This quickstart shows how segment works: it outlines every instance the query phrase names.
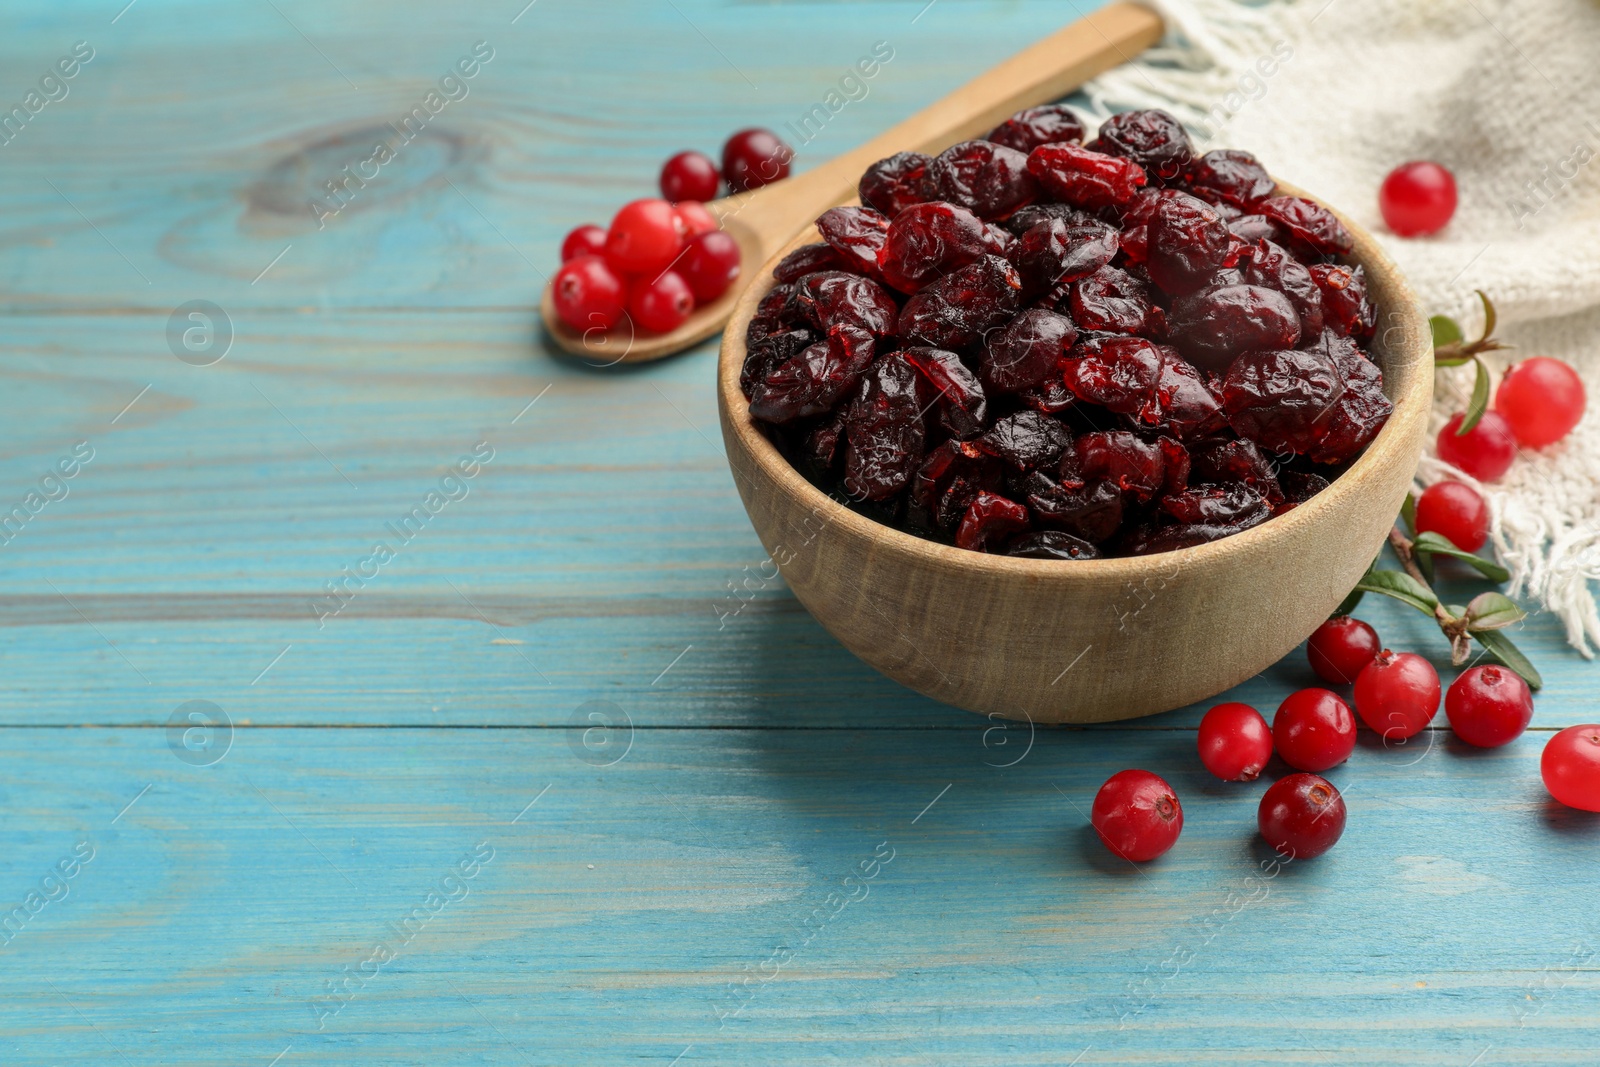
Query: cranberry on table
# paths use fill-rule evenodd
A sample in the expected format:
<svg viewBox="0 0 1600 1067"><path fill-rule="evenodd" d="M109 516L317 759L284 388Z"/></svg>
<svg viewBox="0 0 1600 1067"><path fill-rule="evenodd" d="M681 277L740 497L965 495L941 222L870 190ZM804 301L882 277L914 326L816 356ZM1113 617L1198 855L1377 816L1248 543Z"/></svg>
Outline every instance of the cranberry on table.
<svg viewBox="0 0 1600 1067"><path fill-rule="evenodd" d="M607 237L606 230L596 225L588 224L573 229L565 238L561 247L561 260L564 264L581 255L603 255Z"/></svg>
<svg viewBox="0 0 1600 1067"><path fill-rule="evenodd" d="M675 271L667 270L652 279L640 278L629 294L628 311L635 322L644 329L659 333L665 333L677 328L689 317L695 306L693 293L685 279Z"/></svg>
<svg viewBox="0 0 1600 1067"><path fill-rule="evenodd" d="M696 151L685 151L672 156L664 165L660 174L659 185L664 198L674 202L683 200L702 201L715 199L719 186L720 174L714 161L703 153Z"/></svg>
<svg viewBox="0 0 1600 1067"><path fill-rule="evenodd" d="M684 278L698 303L707 303L722 295L740 274L741 258L738 243L725 231L715 230L697 236L688 242L675 270Z"/></svg>
<svg viewBox="0 0 1600 1067"><path fill-rule="evenodd" d="M700 201L686 200L673 204L673 209L678 221L680 230L685 241L704 233L720 230L720 225L716 217Z"/></svg>
<svg viewBox="0 0 1600 1067"><path fill-rule="evenodd" d="M672 264L682 248L682 236L677 215L670 203L660 199L640 199L625 205L613 219L607 238L605 257L612 268L621 273L654 276Z"/></svg>
<svg viewBox="0 0 1600 1067"><path fill-rule="evenodd" d="M1462 414L1454 415L1437 437L1436 444L1439 459L1462 470L1479 481L1492 482L1503 476L1515 459L1517 444L1509 423L1499 412L1492 410L1485 413L1477 424L1463 436L1456 433L1464 418Z"/></svg>
<svg viewBox="0 0 1600 1067"><path fill-rule="evenodd" d="M1462 740L1477 747L1498 747L1510 743L1524 732L1533 715L1532 695L1526 682L1513 671L1502 666L1488 665L1469 669L1456 678L1448 690L1445 705L1446 713L1453 730Z"/></svg>
<svg viewBox="0 0 1600 1067"><path fill-rule="evenodd" d="M1258 824L1261 835L1272 848L1283 856L1296 860L1315 858L1327 852L1341 837L1346 823L1346 806L1340 793L1333 785L1316 774L1298 773L1286 776L1269 787L1262 797L1258 811Z"/></svg>
<svg viewBox="0 0 1600 1067"><path fill-rule="evenodd" d="M1433 532L1448 539L1457 547L1469 552L1477 552L1487 541L1490 522L1489 508L1481 495L1464 483L1446 480L1429 487L1417 500L1415 512L1415 526L1418 533Z"/></svg>
<svg viewBox="0 0 1600 1067"><path fill-rule="evenodd" d="M722 171L731 192L741 192L761 187L789 176L793 150L772 131L760 128L751 128L734 133L723 146Z"/></svg>
<svg viewBox="0 0 1600 1067"><path fill-rule="evenodd" d="M1229 702L1217 705L1208 711L1200 724L1197 737L1197 747L1202 764L1215 776L1225 781L1251 781L1257 778L1273 753L1272 733L1265 720L1256 709L1244 703Z"/></svg>
<svg viewBox="0 0 1600 1067"><path fill-rule="evenodd" d="M1583 382L1571 366L1556 359L1538 356L1523 361L1509 368L1496 391L1495 408L1508 424L1517 441L1525 447L1540 448L1562 439L1578 424L1585 410L1586 396Z"/></svg>
<svg viewBox="0 0 1600 1067"><path fill-rule="evenodd" d="M1115 774L1104 783L1098 792L1092 806L1091 822L1097 834L1109 850L1127 860L1138 862L1152 860L1168 851L1180 836L1183 820L1181 806L1175 793L1167 782L1151 772L1131 768Z"/></svg>
<svg viewBox="0 0 1600 1067"><path fill-rule="evenodd" d="M1382 645L1376 632L1367 622L1348 616L1336 616L1326 621L1312 634L1307 643L1307 656L1313 671L1322 679L1331 684L1352 684L1363 670L1379 653Z"/></svg>
<svg viewBox="0 0 1600 1067"><path fill-rule="evenodd" d="M1284 761L1298 770L1319 772L1334 767L1348 759L1354 748L1356 737L1355 719L1348 705L1333 692L1320 688L1308 688L1297 691L1284 700L1276 713L1272 726L1276 750Z"/></svg>
<svg viewBox="0 0 1600 1067"><path fill-rule="evenodd" d="M1356 710L1363 722L1386 741L1408 739L1423 730L1437 714L1441 695L1441 684L1436 671L1426 659L1414 653L1395 653L1385 649L1361 671L1355 682L1353 696Z"/></svg>
<svg viewBox="0 0 1600 1067"><path fill-rule="evenodd" d="M576 330L585 331L592 329L609 330L622 318L626 294L623 281L600 256L582 255L564 264L557 273L552 284L552 298L557 314L565 324Z"/></svg>
<svg viewBox="0 0 1600 1067"><path fill-rule="evenodd" d="M1552 797L1566 806L1585 811L1600 812L1600 725L1586 724L1567 728L1557 733L1547 744L1541 757L1541 776Z"/></svg>
<svg viewBox="0 0 1600 1067"><path fill-rule="evenodd" d="M1396 234L1405 237L1429 235L1441 230L1451 219L1457 204L1456 184L1450 171L1436 163L1425 161L1412 161L1395 168L1385 179L1379 191L1379 206L1385 221Z"/></svg>

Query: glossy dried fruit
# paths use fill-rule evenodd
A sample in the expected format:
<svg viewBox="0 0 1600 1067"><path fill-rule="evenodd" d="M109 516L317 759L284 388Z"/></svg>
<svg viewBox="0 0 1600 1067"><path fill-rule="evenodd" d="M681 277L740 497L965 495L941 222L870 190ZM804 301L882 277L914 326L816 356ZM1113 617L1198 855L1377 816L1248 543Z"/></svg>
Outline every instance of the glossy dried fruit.
<svg viewBox="0 0 1600 1067"><path fill-rule="evenodd" d="M941 199L967 207L984 220L1003 219L1038 196L1038 184L1028 170L1028 156L1024 153L990 141L976 140L958 143L940 153L929 167L929 172Z"/></svg>
<svg viewBox="0 0 1600 1067"><path fill-rule="evenodd" d="M1100 151L1128 159L1137 164L1153 178L1165 182L1176 180L1183 174L1193 159L1192 144L1181 123L1169 113L1157 108L1124 112L1110 116L1100 127L1096 140Z"/></svg>
<svg viewBox="0 0 1600 1067"><path fill-rule="evenodd" d="M1212 443L1193 452L1191 476L1198 482L1215 484L1240 483L1254 490L1271 504L1278 504L1284 497L1274 465L1264 456L1254 442L1247 439L1237 439Z"/></svg>
<svg viewBox="0 0 1600 1067"><path fill-rule="evenodd" d="M914 293L943 275L972 263L987 252L987 237L984 223L968 209L941 200L912 206L901 212L889 226L877 266L889 285L904 293Z"/></svg>
<svg viewBox="0 0 1600 1067"><path fill-rule="evenodd" d="M1318 463L1338 463L1353 457L1377 434L1393 408L1381 392L1379 372L1347 341L1326 330L1318 343L1307 349L1250 352L1233 361L1221 388L1225 410L1235 431L1274 451L1300 453Z"/></svg>
<svg viewBox="0 0 1600 1067"><path fill-rule="evenodd" d="M1169 329L1174 342L1188 359L1204 369L1223 371L1240 353L1253 350L1293 348L1300 340L1300 317L1288 298L1275 290L1253 285L1225 285L1204 290L1174 301Z"/></svg>
<svg viewBox="0 0 1600 1067"><path fill-rule="evenodd" d="M1279 196L1266 199L1256 206L1256 211L1282 228L1291 238L1318 254L1347 254L1353 246L1353 239L1341 222L1324 207L1304 198L1289 196Z"/></svg>
<svg viewBox="0 0 1600 1067"><path fill-rule="evenodd" d="M966 266L945 275L910 298L898 317L901 337L939 348L959 348L976 340L987 331L1008 321L1017 311L1020 303L1021 281L1015 269L1003 258L987 255Z"/></svg>
<svg viewBox="0 0 1600 1067"><path fill-rule="evenodd" d="M1107 266L1071 284L1070 304L1072 318L1083 329L1160 338L1165 336L1166 316L1155 300L1149 286L1124 270Z"/></svg>
<svg viewBox="0 0 1600 1067"><path fill-rule="evenodd" d="M1196 195L1213 202L1225 202L1241 209L1252 210L1256 204L1274 195L1276 188L1275 182L1253 154L1240 150L1223 149L1207 152L1192 163L1184 177L1186 186Z"/></svg>
<svg viewBox="0 0 1600 1067"><path fill-rule="evenodd" d="M741 386L746 396L750 396L755 384L782 364L800 353L818 340L817 334L805 329L781 329L754 339L747 336L747 348L746 357L741 369Z"/></svg>
<svg viewBox="0 0 1600 1067"><path fill-rule="evenodd" d="M1177 443L1165 440L1151 443L1127 431L1085 433L1076 440L1075 447L1079 468L1086 479L1107 481L1142 504L1164 490L1175 491L1181 489L1181 484L1174 484L1177 464L1168 462L1182 455L1185 475L1188 457Z"/></svg>
<svg viewBox="0 0 1600 1067"><path fill-rule="evenodd" d="M1209 204L1182 193L1158 201L1148 223L1145 262L1151 278L1166 293L1176 295L1189 293L1207 284L1218 269L1231 264L1232 236L1220 216Z"/></svg>
<svg viewBox="0 0 1600 1067"><path fill-rule="evenodd" d="M1084 221L1099 221L1093 216L1068 205L1054 202L1035 202L1020 209L1001 224L1015 236L1020 236L1040 222L1056 219L1066 222L1069 226Z"/></svg>
<svg viewBox="0 0 1600 1067"><path fill-rule="evenodd" d="M916 152L901 152L870 165L860 179L858 190L862 203L893 219L908 207L937 199L935 186L928 173L932 157Z"/></svg>
<svg viewBox="0 0 1600 1067"><path fill-rule="evenodd" d="M1072 443L1071 433L1060 422L1032 410L1024 410L997 420L976 442L985 453L1003 460L1020 472L1055 467L1064 452Z"/></svg>
<svg viewBox="0 0 1600 1067"><path fill-rule="evenodd" d="M1288 253L1285 249L1270 240L1262 239L1251 245L1240 262L1241 277L1245 283L1275 290L1289 299L1299 318L1302 338L1320 335L1324 323L1324 301L1323 294L1311 271Z"/></svg>
<svg viewBox="0 0 1600 1067"><path fill-rule="evenodd" d="M817 328L825 331L841 325L858 326L878 338L895 334L898 309L894 301L882 287L868 278L840 271L822 271L805 276L796 283L790 298L795 313Z"/></svg>
<svg viewBox="0 0 1600 1067"><path fill-rule="evenodd" d="M884 501L906 487L922 460L926 438L916 372L898 354L890 354L871 366L864 376L844 415L846 441L844 488L856 500Z"/></svg>
<svg viewBox="0 0 1600 1067"><path fill-rule="evenodd" d="M1026 482L1026 501L1039 522L1060 528L1063 532L1098 545L1108 540L1120 529L1124 514L1123 495L1116 485L1104 480L1091 483L1056 481L1041 472L1029 473Z"/></svg>
<svg viewBox="0 0 1600 1067"><path fill-rule="evenodd" d="M844 269L846 262L825 241L801 246L783 257L773 269L773 277L780 283L792 282L808 274L820 271Z"/></svg>
<svg viewBox="0 0 1600 1067"><path fill-rule="evenodd" d="M1050 310L1033 308L1022 311L1003 327L987 335L980 367L980 378L989 389L1001 392L1014 392L1041 385L1059 373L1062 358L1076 341L1077 331L1070 318Z"/></svg>
<svg viewBox="0 0 1600 1067"><path fill-rule="evenodd" d="M970 550L987 550L991 543L1003 540L1020 531L1027 529L1029 520L1027 508L1002 496L985 491L978 491L961 521L955 537L957 547Z"/></svg>
<svg viewBox="0 0 1600 1067"><path fill-rule="evenodd" d="M1308 268L1308 273L1318 288L1327 326L1342 335L1364 340L1372 336L1376 323L1376 310L1367 298L1364 272L1361 266L1349 267L1338 264L1316 264Z"/></svg>
<svg viewBox="0 0 1600 1067"><path fill-rule="evenodd" d="M780 424L828 412L856 386L874 358L874 340L866 331L847 325L830 330L827 340L812 345L780 364L755 383L750 392L751 415L771 423Z"/></svg>
<svg viewBox="0 0 1600 1067"><path fill-rule="evenodd" d="M967 439L983 431L986 417L986 396L983 388L974 374L962 362L956 353L935 348L915 347L902 350L902 355L938 395L937 404L942 424L954 437Z"/></svg>
<svg viewBox="0 0 1600 1067"><path fill-rule="evenodd" d="M1022 558L1062 560L1085 560L1099 558L1099 552L1092 543L1062 531L1044 530L1027 534L1012 541L1005 554Z"/></svg>
<svg viewBox="0 0 1600 1067"><path fill-rule="evenodd" d="M824 240L845 262L849 270L869 276L877 275L880 252L885 245L889 221L884 215L870 208L852 207L837 207L824 212L817 220L816 225Z"/></svg>
<svg viewBox="0 0 1600 1067"><path fill-rule="evenodd" d="M1272 508L1259 493L1241 482L1225 486L1198 486L1160 498L1160 509L1180 524L1228 526L1243 529L1265 521L1272 516Z"/></svg>
<svg viewBox="0 0 1600 1067"><path fill-rule="evenodd" d="M1046 219L1034 225L1018 239L1008 258L1015 264L1023 281L1025 297L1032 297L1091 274L1110 263L1119 249L1118 231L1104 223L1093 219L1071 223L1058 219Z"/></svg>
<svg viewBox="0 0 1600 1067"><path fill-rule="evenodd" d="M1042 144L1062 142L1082 143L1085 132L1081 119L1066 105L1052 104L1027 109L1017 113L985 135L983 139L1026 153Z"/></svg>
<svg viewBox="0 0 1600 1067"><path fill-rule="evenodd" d="M1092 338L1073 350L1063 365L1065 383L1078 398L1131 417L1144 427L1163 430L1181 437L1220 431L1226 424L1220 404L1196 369L1181 358L1175 349L1135 337Z"/></svg>
<svg viewBox="0 0 1600 1067"><path fill-rule="evenodd" d="M1147 180L1144 171L1134 162L1092 151L1073 144L1045 144L1034 149L1028 157L1028 170L1051 196L1074 207L1092 209L1121 206L1130 202Z"/></svg>

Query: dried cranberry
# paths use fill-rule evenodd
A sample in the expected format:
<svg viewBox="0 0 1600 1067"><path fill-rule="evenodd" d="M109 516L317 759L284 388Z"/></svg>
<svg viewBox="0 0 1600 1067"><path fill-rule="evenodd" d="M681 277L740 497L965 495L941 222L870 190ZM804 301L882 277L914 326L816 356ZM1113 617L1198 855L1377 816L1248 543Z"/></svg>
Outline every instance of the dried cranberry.
<svg viewBox="0 0 1600 1067"><path fill-rule="evenodd" d="M839 326L830 331L826 341L813 344L776 367L752 386L749 396L752 416L777 424L826 413L857 385L873 360L874 340L867 332L851 326Z"/></svg>
<svg viewBox="0 0 1600 1067"><path fill-rule="evenodd" d="M1227 222L1229 231L1246 243L1253 243L1260 240L1269 240L1280 244L1284 238L1284 231L1270 219L1260 214L1246 214Z"/></svg>
<svg viewBox="0 0 1600 1067"><path fill-rule="evenodd" d="M826 470L832 467L844 432L842 412L835 412L829 419L813 428L806 440L806 455L819 467Z"/></svg>
<svg viewBox="0 0 1600 1067"><path fill-rule="evenodd" d="M1028 527L1028 510L1023 506L1000 495L979 490L962 519L955 538L956 547L972 550L986 550L991 541L1004 539Z"/></svg>
<svg viewBox="0 0 1600 1067"><path fill-rule="evenodd" d="M1147 526L1135 529L1122 541L1121 548L1126 555L1140 556L1180 550L1215 541L1240 532L1240 527L1210 524L1183 524L1156 528Z"/></svg>
<svg viewBox="0 0 1600 1067"><path fill-rule="evenodd" d="M1203 286L1218 269L1226 265L1231 249L1230 233L1220 216L1211 206L1196 198L1182 193L1158 201L1148 224L1146 266L1153 281L1165 292L1175 295L1189 293Z"/></svg>
<svg viewBox="0 0 1600 1067"><path fill-rule="evenodd" d="M1238 150L1222 149L1208 152L1193 162L1185 175L1185 183L1196 195L1213 202L1224 202L1243 209L1253 209L1257 203L1272 196L1276 189L1275 182L1253 154Z"/></svg>
<svg viewBox="0 0 1600 1067"><path fill-rule="evenodd" d="M750 396L757 382L817 341L816 334L804 329L776 331L754 340L747 339L747 355L741 370L741 387L746 396Z"/></svg>
<svg viewBox="0 0 1600 1067"><path fill-rule="evenodd" d="M1028 156L1023 152L984 140L975 140L954 144L934 159L928 170L941 199L965 206L986 221L1004 218L1039 196L1038 184L1028 172Z"/></svg>
<svg viewBox="0 0 1600 1067"><path fill-rule="evenodd" d="M1164 335L1166 326L1165 313L1155 302L1148 286L1126 271L1114 267L1106 266L1071 284L1070 306L1074 320L1080 327L1092 330L1160 337Z"/></svg>
<svg viewBox="0 0 1600 1067"><path fill-rule="evenodd" d="M948 440L929 451L919 466L911 484L910 493L911 501L934 516L938 525L947 528L955 526L979 489L995 490L1001 485L1001 465L997 460L983 452L975 443Z"/></svg>
<svg viewBox="0 0 1600 1067"><path fill-rule="evenodd" d="M1042 384L1019 391L1017 397L1030 408L1043 414L1056 415L1065 411L1076 403L1076 398L1065 385L1059 363L1057 372Z"/></svg>
<svg viewBox="0 0 1600 1067"><path fill-rule="evenodd" d="M1240 483L1253 489L1270 503L1280 502L1284 496L1273 466L1262 454L1254 442L1246 438L1215 443L1194 452L1192 458L1192 474L1200 483Z"/></svg>
<svg viewBox="0 0 1600 1067"><path fill-rule="evenodd" d="M1004 227L1015 236L1020 236L1041 222L1058 219L1071 225L1088 220L1093 220L1094 217L1065 204L1045 202L1030 204L1020 209L1003 222Z"/></svg>
<svg viewBox="0 0 1600 1067"><path fill-rule="evenodd" d="M773 269L773 276L777 281L785 283L794 281L808 274L820 271L843 269L847 263L826 243L820 242L801 246L783 257Z"/></svg>
<svg viewBox="0 0 1600 1067"><path fill-rule="evenodd" d="M1269 240L1261 239L1249 248L1240 265L1242 279L1248 284L1275 290L1283 294L1295 308L1301 325L1301 337L1312 337L1321 333L1324 321L1324 301L1322 293L1309 270L1280 246Z"/></svg>
<svg viewBox="0 0 1600 1067"><path fill-rule="evenodd" d="M1039 145L1028 157L1028 170L1052 197L1076 207L1094 209L1124 205L1130 202L1147 180L1144 172L1136 163L1067 143Z"/></svg>
<svg viewBox="0 0 1600 1067"><path fill-rule="evenodd" d="M898 354L887 355L869 368L843 416L847 442L844 483L847 493L859 500L885 501L907 485L922 459L925 437L916 371Z"/></svg>
<svg viewBox="0 0 1600 1067"><path fill-rule="evenodd" d="M1120 527L1124 514L1122 494L1116 486L1106 480L1089 484L1057 482L1039 472L1028 474L1026 499L1030 508L1040 521L1055 526L1076 537L1098 544L1110 539Z"/></svg>
<svg viewBox="0 0 1600 1067"><path fill-rule="evenodd" d="M1284 470L1277 476L1285 498L1291 505L1305 502L1329 486L1328 480L1318 474L1291 470Z"/></svg>
<svg viewBox="0 0 1600 1067"><path fill-rule="evenodd" d="M1338 463L1353 457L1377 434L1393 408L1381 392L1379 372L1347 341L1326 330L1317 344L1297 351L1254 351L1235 359L1220 390L1231 425L1237 432L1274 451L1300 453L1319 463Z"/></svg>
<svg viewBox="0 0 1600 1067"><path fill-rule="evenodd" d="M907 302L899 317L900 332L904 338L940 348L958 348L977 340L984 332L1009 320L1019 308L1021 281L1015 269L1003 258L987 255L967 266L946 275L920 291Z"/></svg>
<svg viewBox="0 0 1600 1067"><path fill-rule="evenodd" d="M1160 499L1160 508L1179 523L1195 525L1217 525L1244 528L1259 524L1272 516L1272 508L1262 496L1253 489L1240 483L1224 486L1197 486Z"/></svg>
<svg viewBox="0 0 1600 1067"><path fill-rule="evenodd" d="M797 282L790 299L796 312L819 329L828 330L837 325L853 325L866 330L877 338L895 333L898 306L884 289L872 280L853 274L837 271L821 271L806 276Z"/></svg>
<svg viewBox="0 0 1600 1067"><path fill-rule="evenodd" d="M837 207L824 212L816 221L817 228L826 242L847 265L847 269L870 276L877 275L880 253L885 243L889 220L882 214L869 208L853 207Z"/></svg>
<svg viewBox="0 0 1600 1067"><path fill-rule="evenodd" d="M1275 196L1262 201L1255 210L1277 224L1296 241L1318 254L1347 254L1353 246L1353 239L1341 222L1324 207L1304 198L1289 196Z"/></svg>
<svg viewBox="0 0 1600 1067"><path fill-rule="evenodd" d="M1013 392L1040 385L1057 373L1062 357L1077 339L1076 328L1068 317L1052 311L1037 308L1024 310L1003 327L987 335L979 375L988 388L1001 392Z"/></svg>
<svg viewBox="0 0 1600 1067"><path fill-rule="evenodd" d="M1072 442L1072 435L1060 422L1032 410L1024 410L997 420L975 443L986 453L1003 460L1019 471L1025 471L1054 466Z"/></svg>
<svg viewBox="0 0 1600 1067"><path fill-rule="evenodd" d="M1192 145L1186 131L1175 117L1159 109L1125 111L1110 117L1099 128L1097 139L1100 151L1131 160L1152 176L1162 181L1173 181L1183 174L1193 159Z"/></svg>
<svg viewBox="0 0 1600 1067"><path fill-rule="evenodd" d="M1199 366L1212 370L1223 370L1241 352L1260 349L1291 348L1300 340L1300 319L1294 307L1284 295L1274 290L1252 285L1226 285L1212 288L1181 298L1174 303L1171 318L1171 336L1184 355Z"/></svg>
<svg viewBox="0 0 1600 1067"><path fill-rule="evenodd" d="M1108 481L1140 502L1146 502L1166 488L1177 488L1169 484L1168 458L1170 449L1162 446L1168 442L1150 443L1127 431L1085 433L1075 441L1077 459L1084 476L1089 479Z"/></svg>
<svg viewBox="0 0 1600 1067"><path fill-rule="evenodd" d="M1319 289L1327 326L1342 335L1364 340L1372 336L1376 323L1376 310L1367 298L1364 272L1362 266L1348 267L1337 264L1317 264L1310 267L1308 272Z"/></svg>
<svg viewBox="0 0 1600 1067"><path fill-rule="evenodd" d="M1118 232L1110 226L1097 220L1086 220L1070 224L1057 218L1039 222L1020 237L1010 256L1023 280L1025 293L1030 296L1046 292L1057 286L1091 274L1111 262L1119 248Z"/></svg>
<svg viewBox="0 0 1600 1067"><path fill-rule="evenodd" d="M941 276L974 262L987 251L985 224L969 210L958 205L936 201L912 206L901 212L889 226L878 266L889 285L905 293L914 293Z"/></svg>
<svg viewBox="0 0 1600 1067"><path fill-rule="evenodd" d="M1089 340L1072 351L1063 365L1066 385L1079 398L1131 417L1143 427L1157 429L1182 437L1215 433L1227 427L1220 404L1198 371L1170 347L1130 336Z"/></svg>
<svg viewBox="0 0 1600 1067"><path fill-rule="evenodd" d="M936 199L937 195L928 171L932 158L924 154L915 152L902 152L870 165L860 179L858 191L861 201L892 219L908 207Z"/></svg>
<svg viewBox="0 0 1600 1067"><path fill-rule="evenodd" d="M1079 117L1065 105L1053 104L1031 108L1017 113L985 135L983 139L1026 153L1045 143L1070 142L1081 143L1086 131Z"/></svg>
<svg viewBox="0 0 1600 1067"><path fill-rule="evenodd" d="M1017 243L1016 238L1001 225L994 223L984 223L984 249L989 254L997 255L1010 260Z"/></svg>
<svg viewBox="0 0 1600 1067"><path fill-rule="evenodd" d="M1045 530L1027 534L1014 540L1006 550L1005 555L1022 558L1061 560L1083 560L1099 558L1099 552L1092 543L1062 531L1054 530Z"/></svg>
<svg viewBox="0 0 1600 1067"><path fill-rule="evenodd" d="M986 411L985 391L977 379L954 352L932 348L918 347L903 350L901 354L938 394L942 424L956 438L970 438L984 430Z"/></svg>

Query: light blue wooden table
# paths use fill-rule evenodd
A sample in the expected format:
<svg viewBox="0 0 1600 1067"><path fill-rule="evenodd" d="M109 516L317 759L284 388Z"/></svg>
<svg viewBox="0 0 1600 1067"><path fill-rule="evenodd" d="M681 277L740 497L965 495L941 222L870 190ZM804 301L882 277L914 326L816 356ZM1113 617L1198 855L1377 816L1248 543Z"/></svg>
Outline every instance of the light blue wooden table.
<svg viewBox="0 0 1600 1067"><path fill-rule="evenodd" d="M544 1064L1581 1064L1600 1060L1599 820L1547 804L1536 762L1550 731L1595 717L1595 673L1538 617L1520 635L1549 678L1530 734L1499 752L1467 752L1439 728L1402 751L1365 742L1335 777L1351 805L1346 839L1324 859L1274 872L1252 832L1260 789L1208 782L1191 755L1199 707L1109 729L1009 729L905 692L852 659L774 582L719 623L729 588L762 560L722 458L712 395L713 343L663 364L599 371L554 354L530 311L563 232L651 189L659 161L682 147L714 148L735 127L797 120L878 40L894 59L798 156L803 167L859 142L1084 9L1042 0L759 4L715 0L430 4L77 0L9 7L0 100L42 99L0 149L0 381L5 389L0 508L25 507L2 541L0 755L0 1061L7 1065ZM1186 799L1186 833L1169 857L1136 871L1095 844L1084 815L1100 781L1129 765L1165 773ZM332 202L325 187L434 90L448 101L376 177ZM190 300L224 308L232 338L197 336L188 363L174 356L168 321ZM1443 651L1420 617L1371 601L1361 610L1394 645ZM1311 677L1298 652L1233 694L1267 709ZM404 543L387 529L421 506L429 521ZM473 78L438 85L482 41ZM40 82L83 41L71 80Z"/></svg>

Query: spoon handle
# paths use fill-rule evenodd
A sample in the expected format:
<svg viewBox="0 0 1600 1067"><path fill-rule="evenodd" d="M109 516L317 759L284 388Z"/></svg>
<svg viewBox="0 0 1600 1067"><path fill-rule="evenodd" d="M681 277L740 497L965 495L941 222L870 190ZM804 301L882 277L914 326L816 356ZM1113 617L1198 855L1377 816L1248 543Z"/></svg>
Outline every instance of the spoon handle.
<svg viewBox="0 0 1600 1067"><path fill-rule="evenodd" d="M1116 2L1074 22L1026 48L864 144L795 177L757 190L738 212L744 224L757 232L769 257L824 210L850 197L862 172L872 163L900 151L936 152L956 142L981 135L1021 109L1064 96L1094 76L1131 59L1161 38L1164 23L1153 10L1131 2Z"/></svg>

